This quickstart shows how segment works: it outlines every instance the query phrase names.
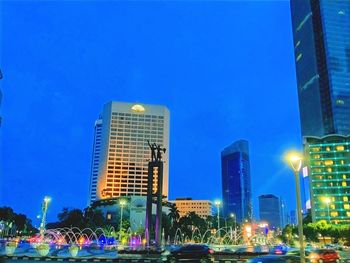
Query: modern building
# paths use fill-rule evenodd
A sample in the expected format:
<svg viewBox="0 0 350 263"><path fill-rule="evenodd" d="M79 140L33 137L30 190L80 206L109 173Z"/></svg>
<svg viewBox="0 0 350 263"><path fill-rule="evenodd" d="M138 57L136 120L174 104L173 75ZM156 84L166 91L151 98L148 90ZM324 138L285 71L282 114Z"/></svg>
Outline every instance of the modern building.
<svg viewBox="0 0 350 263"><path fill-rule="evenodd" d="M1 128L2 118L1 113L1 109L2 95L1 86L0 88L0 126ZM0 81L3 77L1 70L0 71Z"/></svg>
<svg viewBox="0 0 350 263"><path fill-rule="evenodd" d="M350 140L350 136L330 135L322 137L304 137L305 152L306 158L309 162L311 198L311 209L313 221L324 220L330 221L333 223L350 223Z"/></svg>
<svg viewBox="0 0 350 263"><path fill-rule="evenodd" d="M302 133L303 136L314 136L321 137L331 134L337 134L346 136L350 134L350 14L350 1L344 0L291 0L291 10L293 29L296 70Z"/></svg>
<svg viewBox="0 0 350 263"><path fill-rule="evenodd" d="M297 216L296 211L297 210L291 210L290 213L289 223L294 226L298 224Z"/></svg>
<svg viewBox="0 0 350 263"><path fill-rule="evenodd" d="M236 215L237 222L241 222L244 220L251 220L252 216L252 201L251 184L250 171L249 150L248 141L244 140L240 140L235 142L223 150L221 154L222 182L223 211L223 215L227 216L232 213Z"/></svg>
<svg viewBox="0 0 350 263"><path fill-rule="evenodd" d="M284 199L281 196L280 199L280 211L281 224L280 224L282 229L283 228L284 228L287 223L286 209L287 209Z"/></svg>
<svg viewBox="0 0 350 263"><path fill-rule="evenodd" d="M89 196L90 196L89 200L88 205L93 202L96 201L97 185L99 170L100 157L101 149L102 124L102 117L99 118L99 119L95 121L94 139L93 146L93 150L91 168L91 178Z"/></svg>
<svg viewBox="0 0 350 263"><path fill-rule="evenodd" d="M110 102L104 105L100 118L95 122L95 131L93 153L89 202L97 200L117 197L122 196L147 196L148 165L151 155L148 142L158 144L167 149L163 156L164 167L163 170L163 195L168 197L168 178L169 156L169 121L170 115L168 109L164 106L154 105L138 104L119 102ZM155 174L154 190L156 192L156 185L157 175Z"/></svg>
<svg viewBox="0 0 350 263"><path fill-rule="evenodd" d="M270 194L266 194L268 195L262 195L258 197L259 201L259 211L260 221L269 223L268 224L270 229L276 229L281 227L281 203L279 198L274 195Z"/></svg>
<svg viewBox="0 0 350 263"><path fill-rule="evenodd" d="M131 231L135 232L141 229L143 230L145 227L146 211L146 206L147 196L122 196L118 197L98 200L92 203L91 206L93 209L101 211L108 224L111 225L119 224L121 218L130 222L130 227ZM163 205L162 210L165 214L169 214L170 210L170 203L166 201ZM152 203L152 212L155 220L156 208L156 203ZM121 200L125 201L124 202L124 206L121 205Z"/></svg>
<svg viewBox="0 0 350 263"><path fill-rule="evenodd" d="M176 200L170 202L175 204L177 209L178 209L180 217L184 216L190 212L194 212L199 216L203 218L205 218L209 216L212 216L212 202L208 200L193 200L192 198L186 197L188 198L176 198Z"/></svg>

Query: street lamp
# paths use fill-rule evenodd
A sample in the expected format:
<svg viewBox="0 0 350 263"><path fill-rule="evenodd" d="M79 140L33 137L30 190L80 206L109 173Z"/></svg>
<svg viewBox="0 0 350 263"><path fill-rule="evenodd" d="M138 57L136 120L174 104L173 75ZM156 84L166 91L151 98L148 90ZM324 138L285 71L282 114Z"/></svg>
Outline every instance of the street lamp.
<svg viewBox="0 0 350 263"><path fill-rule="evenodd" d="M299 174L302 164L302 159L303 159L301 154L297 152L289 152L285 157L286 161L289 165L293 171L295 176L296 188L297 209L298 225L298 230L300 246L300 261L301 263L305 263L305 252L303 238L303 230L302 219L302 215L301 211L302 211L301 205L300 190Z"/></svg>
<svg viewBox="0 0 350 263"><path fill-rule="evenodd" d="M217 214L218 226L218 230L219 240L220 238L220 230L219 232L220 226L220 217L219 213L220 215L220 211L221 201L219 200L215 201L214 203L217 208Z"/></svg>
<svg viewBox="0 0 350 263"><path fill-rule="evenodd" d="M123 209L126 204L126 200L122 199L119 201L120 209L120 223L119 238L119 242L121 242L122 225L123 215Z"/></svg>
<svg viewBox="0 0 350 263"><path fill-rule="evenodd" d="M327 211L328 219L329 223L331 223L330 214L330 210L329 206L331 202L331 199L329 197L325 197L323 200L323 201L326 205L327 207Z"/></svg>
<svg viewBox="0 0 350 263"><path fill-rule="evenodd" d="M234 213L230 213L230 217L233 221L234 218L234 227L235 243L235 245L237 240L237 236L236 231L237 231L236 226L237 222L236 224L236 217ZM232 239L232 224L231 226L231 241Z"/></svg>
<svg viewBox="0 0 350 263"><path fill-rule="evenodd" d="M44 236L46 221L46 217L48 206L51 200L51 197L47 196L45 196L43 200L42 207L42 218L40 226L40 232L41 242L45 241L44 240Z"/></svg>

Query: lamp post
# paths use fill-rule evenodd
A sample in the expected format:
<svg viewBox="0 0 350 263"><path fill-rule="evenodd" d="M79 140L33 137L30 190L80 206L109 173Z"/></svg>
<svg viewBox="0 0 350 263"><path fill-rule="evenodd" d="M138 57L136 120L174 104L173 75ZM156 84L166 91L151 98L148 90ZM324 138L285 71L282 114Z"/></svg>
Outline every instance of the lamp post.
<svg viewBox="0 0 350 263"><path fill-rule="evenodd" d="M45 241L44 240L44 236L46 221L46 217L48 206L51 200L52 199L48 196L45 196L43 200L42 207L42 218L40 226L40 234L41 242Z"/></svg>
<svg viewBox="0 0 350 263"><path fill-rule="evenodd" d="M235 237L235 245L236 243L236 236L237 238L236 231L237 231L236 228L236 217L234 213L232 213L231 212L230 217L233 221L234 218L234 231L235 235L234 233ZM232 239L232 224L231 226L231 241Z"/></svg>
<svg viewBox="0 0 350 263"><path fill-rule="evenodd" d="M305 253L303 237L303 236L302 213L300 193L300 189L299 174L302 164L302 155L299 153L295 152L291 152L286 155L286 160L293 171L294 173L296 185L296 191L297 207L298 229L299 238L300 246L300 261L301 263L305 263Z"/></svg>
<svg viewBox="0 0 350 263"><path fill-rule="evenodd" d="M119 242L121 242L122 225L123 215L123 209L126 204L126 201L123 199L122 198L119 202L120 208L120 222L119 237Z"/></svg>
<svg viewBox="0 0 350 263"><path fill-rule="evenodd" d="M217 200L216 202L215 200L215 205L217 208L217 214L218 226L218 230L219 240L220 238L220 230L219 232L220 226L220 209L221 201Z"/></svg>
<svg viewBox="0 0 350 263"><path fill-rule="evenodd" d="M329 206L331 202L331 199L329 197L325 197L323 201L326 205L327 206L327 210L328 222L331 223L330 214L330 210Z"/></svg>

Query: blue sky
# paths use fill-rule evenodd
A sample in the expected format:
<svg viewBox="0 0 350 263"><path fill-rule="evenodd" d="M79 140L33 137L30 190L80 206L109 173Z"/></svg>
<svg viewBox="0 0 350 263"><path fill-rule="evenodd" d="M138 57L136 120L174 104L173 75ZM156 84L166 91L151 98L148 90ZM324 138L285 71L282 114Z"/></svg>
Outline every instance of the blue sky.
<svg viewBox="0 0 350 263"><path fill-rule="evenodd" d="M1 1L1 66L4 78L0 84L4 94L2 106L3 124L1 130L1 183L2 203L34 218L40 211L40 204L44 195L51 195L53 199L48 218L53 221L62 207L85 207L87 203L94 123L105 103L112 100L166 105L171 111L170 166L170 198L189 196L200 199L212 199L221 197L220 151L237 139L246 139L250 142L252 186L255 216L257 211L257 195L270 193L285 197L289 209L294 207L294 183L291 171L284 165L281 155L290 147L300 147L300 131L289 1L261 1Z"/></svg>

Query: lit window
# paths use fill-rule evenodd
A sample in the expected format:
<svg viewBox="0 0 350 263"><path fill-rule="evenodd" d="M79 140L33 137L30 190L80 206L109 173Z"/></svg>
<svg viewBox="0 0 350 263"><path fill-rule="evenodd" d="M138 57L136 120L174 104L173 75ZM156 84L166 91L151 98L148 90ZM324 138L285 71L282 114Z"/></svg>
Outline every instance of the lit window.
<svg viewBox="0 0 350 263"><path fill-rule="evenodd" d="M348 201L348 197L346 196L344 196L343 199L343 201L346 201L344 202Z"/></svg>
<svg viewBox="0 0 350 263"><path fill-rule="evenodd" d="M333 161L331 160L326 160L324 163L326 166L333 165Z"/></svg>
<svg viewBox="0 0 350 263"><path fill-rule="evenodd" d="M346 187L347 185L347 183L343 181L342 184L343 187Z"/></svg>
<svg viewBox="0 0 350 263"><path fill-rule="evenodd" d="M302 57L302 53L298 54L296 61L298 62Z"/></svg>
<svg viewBox="0 0 350 263"><path fill-rule="evenodd" d="M326 151L330 151L331 150L330 147L326 147Z"/></svg>
<svg viewBox="0 0 350 263"><path fill-rule="evenodd" d="M338 212L334 211L330 213L332 217L334 217L338 216Z"/></svg>
<svg viewBox="0 0 350 263"><path fill-rule="evenodd" d="M335 205L333 204L331 204L330 207L331 209L335 209Z"/></svg>
<svg viewBox="0 0 350 263"><path fill-rule="evenodd" d="M339 151L344 151L344 146L342 145L340 146L336 146L336 150Z"/></svg>
<svg viewBox="0 0 350 263"><path fill-rule="evenodd" d="M339 105L344 105L344 100L338 99L337 101L336 99L336 104Z"/></svg>
<svg viewBox="0 0 350 263"><path fill-rule="evenodd" d="M350 209L350 205L348 204L344 204L344 209Z"/></svg>
<svg viewBox="0 0 350 263"><path fill-rule="evenodd" d="M319 156L321 155L318 154L314 155L314 157L315 159L319 159L321 157Z"/></svg>
<svg viewBox="0 0 350 263"><path fill-rule="evenodd" d="M327 168L327 170L326 168L327 172L332 172L332 168Z"/></svg>
<svg viewBox="0 0 350 263"><path fill-rule="evenodd" d="M311 151L315 152L319 152L321 150L320 147L314 147L310 149Z"/></svg>

